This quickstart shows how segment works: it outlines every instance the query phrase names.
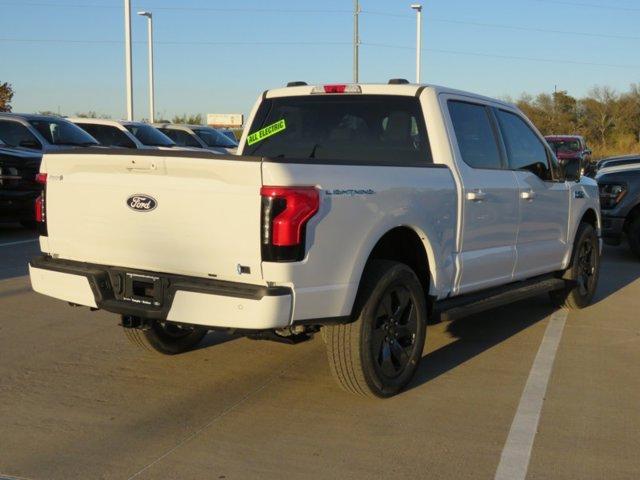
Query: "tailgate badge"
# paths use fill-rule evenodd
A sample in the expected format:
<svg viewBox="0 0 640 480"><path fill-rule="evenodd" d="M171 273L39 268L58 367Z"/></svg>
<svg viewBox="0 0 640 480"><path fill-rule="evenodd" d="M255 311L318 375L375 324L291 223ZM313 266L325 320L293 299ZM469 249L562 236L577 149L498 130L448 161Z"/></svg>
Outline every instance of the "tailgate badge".
<svg viewBox="0 0 640 480"><path fill-rule="evenodd" d="M148 195L144 194L134 194L127 199L127 206L131 209L135 211L142 212L148 212L154 210L157 206L157 201L152 197Z"/></svg>

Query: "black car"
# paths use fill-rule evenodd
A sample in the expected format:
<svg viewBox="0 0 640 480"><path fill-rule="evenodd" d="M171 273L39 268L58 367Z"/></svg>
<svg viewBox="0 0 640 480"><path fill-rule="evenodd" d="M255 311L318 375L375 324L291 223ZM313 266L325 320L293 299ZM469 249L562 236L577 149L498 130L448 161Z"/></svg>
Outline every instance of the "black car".
<svg viewBox="0 0 640 480"><path fill-rule="evenodd" d="M610 159L600 165L595 178L598 181L603 221L602 235L606 243L617 245L621 243L623 237L625 237L634 253L640 258L640 157L636 157L634 162L632 157L627 157L620 159Z"/></svg>
<svg viewBox="0 0 640 480"><path fill-rule="evenodd" d="M35 179L39 171L42 157L42 153L26 149L13 149L0 144L0 222L19 222L28 227L33 227L35 223L35 199L40 195L42 187Z"/></svg>

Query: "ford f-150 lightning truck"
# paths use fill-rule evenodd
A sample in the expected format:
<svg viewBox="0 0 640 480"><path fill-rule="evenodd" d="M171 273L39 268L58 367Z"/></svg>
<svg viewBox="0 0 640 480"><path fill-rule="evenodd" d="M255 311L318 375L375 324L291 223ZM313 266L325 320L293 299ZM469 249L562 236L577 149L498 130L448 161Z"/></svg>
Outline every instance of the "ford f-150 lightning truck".
<svg viewBox="0 0 640 480"><path fill-rule="evenodd" d="M294 85L264 92L253 108L236 156L205 156L196 152L100 150L46 153L38 179L45 186L36 206L42 255L29 263L33 290L71 303L120 314L122 328L137 345L169 355L192 349L209 330L226 329L257 338L276 339L293 343L321 330L333 374L345 390L366 396L389 397L409 383L421 359L428 321L444 313L451 318L490 308L528 296L549 292L556 303L573 309L588 306L597 285L601 245L599 196L596 183L568 164L562 169L544 138L515 105L447 88L396 81L385 84Z"/></svg>

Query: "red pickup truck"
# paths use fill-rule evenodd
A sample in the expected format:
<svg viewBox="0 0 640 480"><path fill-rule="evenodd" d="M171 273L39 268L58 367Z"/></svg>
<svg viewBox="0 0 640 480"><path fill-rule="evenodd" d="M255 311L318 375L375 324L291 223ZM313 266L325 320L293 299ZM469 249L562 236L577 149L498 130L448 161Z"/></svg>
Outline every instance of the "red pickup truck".
<svg viewBox="0 0 640 480"><path fill-rule="evenodd" d="M546 136L545 138L555 153L560 163L563 164L568 160L573 159L580 159L583 168L590 164L592 151L587 146L584 137L576 135L552 135L550 136Z"/></svg>

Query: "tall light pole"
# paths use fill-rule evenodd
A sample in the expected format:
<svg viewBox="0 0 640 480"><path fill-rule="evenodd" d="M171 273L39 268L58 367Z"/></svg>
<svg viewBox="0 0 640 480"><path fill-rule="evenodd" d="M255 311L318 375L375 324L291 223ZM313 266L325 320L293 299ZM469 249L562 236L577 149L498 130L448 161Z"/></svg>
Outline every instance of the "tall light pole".
<svg viewBox="0 0 640 480"><path fill-rule="evenodd" d="M125 34L125 58L126 80L127 120L133 120L133 98L132 75L132 57L131 34L131 9L130 0L124 0L124 12Z"/></svg>
<svg viewBox="0 0 640 480"><path fill-rule="evenodd" d="M359 15L360 11L359 0L354 0L354 26L353 49L353 82L358 84L359 78Z"/></svg>
<svg viewBox="0 0 640 480"><path fill-rule="evenodd" d="M138 15L146 17L148 21L148 68L149 90L149 122L154 123L154 77L153 54L153 20L152 13L147 11L139 11Z"/></svg>
<svg viewBox="0 0 640 480"><path fill-rule="evenodd" d="M421 65L421 41L422 19L422 4L412 4L411 8L416 11L417 17L416 51L416 83L420 83Z"/></svg>

